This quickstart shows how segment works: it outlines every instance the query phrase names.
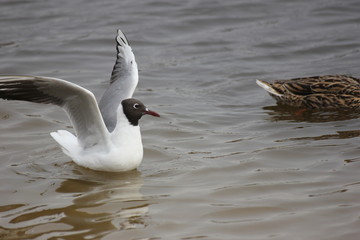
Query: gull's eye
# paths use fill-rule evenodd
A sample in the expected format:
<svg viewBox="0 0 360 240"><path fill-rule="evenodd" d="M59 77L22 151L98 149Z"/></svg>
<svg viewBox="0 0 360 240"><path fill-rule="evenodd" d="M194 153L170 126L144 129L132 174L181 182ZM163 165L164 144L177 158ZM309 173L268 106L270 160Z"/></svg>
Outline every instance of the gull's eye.
<svg viewBox="0 0 360 240"><path fill-rule="evenodd" d="M136 102L133 106L134 109L139 109L140 105L137 103Z"/></svg>

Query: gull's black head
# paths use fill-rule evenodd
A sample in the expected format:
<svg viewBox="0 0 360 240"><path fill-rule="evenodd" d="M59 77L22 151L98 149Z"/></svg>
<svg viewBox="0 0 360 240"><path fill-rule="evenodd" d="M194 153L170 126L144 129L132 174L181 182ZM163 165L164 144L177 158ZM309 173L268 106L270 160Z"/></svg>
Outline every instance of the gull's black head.
<svg viewBox="0 0 360 240"><path fill-rule="evenodd" d="M121 102L123 109L124 113L131 125L136 126L138 126L138 122L140 118L144 115L148 114L156 117L160 117L161 116L157 113L148 109L142 102L138 100L133 98L128 98L130 99L126 99Z"/></svg>

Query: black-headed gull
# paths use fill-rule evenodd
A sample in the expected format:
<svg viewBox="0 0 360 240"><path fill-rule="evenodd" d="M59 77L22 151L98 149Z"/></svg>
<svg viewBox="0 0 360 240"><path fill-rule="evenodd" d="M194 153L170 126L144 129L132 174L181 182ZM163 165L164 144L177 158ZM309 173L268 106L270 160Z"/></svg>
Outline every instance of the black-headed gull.
<svg viewBox="0 0 360 240"><path fill-rule="evenodd" d="M138 122L141 117L146 114L159 117L158 113L150 110L139 100L131 98L138 83L138 70L134 55L124 34L119 30L116 38L117 46L117 58L112 73L110 84L98 105L92 92L76 84L57 78L34 76L0 76L0 98L8 100L17 100L56 105L62 107L67 114L74 128L76 136L65 130L49 133L58 142L64 153L74 160L78 165L95 170L118 172L133 170L139 166L143 157L143 149L140 130Z"/></svg>

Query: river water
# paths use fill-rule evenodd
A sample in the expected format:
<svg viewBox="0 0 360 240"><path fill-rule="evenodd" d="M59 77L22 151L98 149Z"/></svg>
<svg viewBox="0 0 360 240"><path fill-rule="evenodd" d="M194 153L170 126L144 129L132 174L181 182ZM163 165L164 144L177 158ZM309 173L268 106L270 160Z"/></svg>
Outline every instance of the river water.
<svg viewBox="0 0 360 240"><path fill-rule="evenodd" d="M115 59L115 37L117 28L123 29L132 46L139 66L140 83L134 95L160 114L162 118L143 117L141 124L145 152L143 162L138 170L126 173L106 173L87 170L72 163L50 136L49 132L61 129L72 129L63 110L56 107L22 102L0 101L0 239L104 239L152 239L315 239L360 239L360 183L359 114L350 112L306 112L300 115L294 109L277 106L274 100L255 84L255 79L269 80L326 74L348 74L359 77L360 41L360 2L356 0L317 0L313 1L257 0L239 0L129 1L106 0L100 1L70 0L49 1L1 0L0 29L0 74L22 74L50 76L65 79L87 88L100 98L107 85Z"/></svg>

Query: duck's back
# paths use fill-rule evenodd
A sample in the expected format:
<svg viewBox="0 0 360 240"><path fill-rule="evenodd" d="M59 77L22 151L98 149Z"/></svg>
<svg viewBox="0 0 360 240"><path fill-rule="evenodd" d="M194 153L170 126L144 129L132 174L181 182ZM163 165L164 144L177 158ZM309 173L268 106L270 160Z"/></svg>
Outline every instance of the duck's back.
<svg viewBox="0 0 360 240"><path fill-rule="evenodd" d="M257 84L263 88L280 103L293 106L304 107L315 109L349 109L360 108L360 80L351 76L341 75L326 75L324 76L317 76L302 78L296 78L288 80L276 80L271 83L258 80Z"/></svg>

